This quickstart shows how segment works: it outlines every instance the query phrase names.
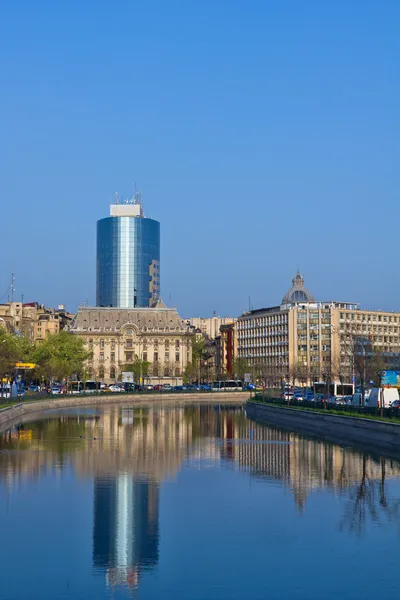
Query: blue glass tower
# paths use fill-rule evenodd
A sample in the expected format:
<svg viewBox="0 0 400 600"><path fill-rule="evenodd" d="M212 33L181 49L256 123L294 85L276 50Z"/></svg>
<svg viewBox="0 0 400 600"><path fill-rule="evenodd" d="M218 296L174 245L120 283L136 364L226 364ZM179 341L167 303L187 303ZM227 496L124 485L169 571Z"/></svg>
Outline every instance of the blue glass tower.
<svg viewBox="0 0 400 600"><path fill-rule="evenodd" d="M140 196L137 194L132 201L124 204L113 204L110 208L110 217L102 219L97 222L97 273L96 300L97 306L127 308L148 307L160 298L160 222L144 217Z"/></svg>

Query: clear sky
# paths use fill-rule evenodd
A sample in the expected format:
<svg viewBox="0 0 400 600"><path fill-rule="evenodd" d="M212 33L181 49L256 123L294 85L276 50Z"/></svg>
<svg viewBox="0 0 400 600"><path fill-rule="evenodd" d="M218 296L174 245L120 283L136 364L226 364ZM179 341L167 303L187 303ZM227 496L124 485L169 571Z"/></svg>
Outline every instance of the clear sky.
<svg viewBox="0 0 400 600"><path fill-rule="evenodd" d="M177 306L183 316L238 314L250 304L257 307L279 304L298 266L315 298L352 300L369 307L400 310L399 247L399 114L400 1L394 0L271 1L267 0L184 0L31 2L15 0L2 4L0 16L1 88L0 176L2 228L0 239L0 296L6 292L12 272L16 273L16 296L53 305L64 302L71 311L86 300L95 303L95 266L96 220L108 215L115 190L122 196L132 195L135 180L143 195L146 214L162 222L161 287L165 302Z"/></svg>

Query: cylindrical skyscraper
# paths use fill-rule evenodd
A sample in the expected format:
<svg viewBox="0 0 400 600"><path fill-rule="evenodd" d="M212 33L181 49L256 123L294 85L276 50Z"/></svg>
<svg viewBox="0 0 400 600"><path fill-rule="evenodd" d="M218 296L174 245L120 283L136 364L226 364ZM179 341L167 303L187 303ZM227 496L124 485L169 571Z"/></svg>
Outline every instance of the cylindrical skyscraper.
<svg viewBox="0 0 400 600"><path fill-rule="evenodd" d="M136 194L132 200L123 204L117 202L110 207L110 217L102 219L97 222L97 268L96 301L98 307L116 307L125 308L148 307L160 298L160 223L152 219L144 218L140 195Z"/></svg>

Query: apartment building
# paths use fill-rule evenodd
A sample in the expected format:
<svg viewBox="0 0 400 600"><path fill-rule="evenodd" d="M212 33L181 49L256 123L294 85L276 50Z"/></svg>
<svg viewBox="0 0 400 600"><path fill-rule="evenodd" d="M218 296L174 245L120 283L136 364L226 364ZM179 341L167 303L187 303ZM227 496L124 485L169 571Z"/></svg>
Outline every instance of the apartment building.
<svg viewBox="0 0 400 600"><path fill-rule="evenodd" d="M9 302L4 304L0 304L0 327L2 327L11 333L21 333L33 341L40 341L46 338L48 334L58 333L64 329L68 329L74 315L66 311L65 305L59 305L57 309L53 308L48 308L36 302L27 303L17 302Z"/></svg>
<svg viewBox="0 0 400 600"><path fill-rule="evenodd" d="M231 324L236 322L237 318L229 317L220 317L215 314L211 317L195 317L187 319L187 323L196 330L200 331L204 335L208 336L209 338L214 339L220 335L220 327L226 325Z"/></svg>

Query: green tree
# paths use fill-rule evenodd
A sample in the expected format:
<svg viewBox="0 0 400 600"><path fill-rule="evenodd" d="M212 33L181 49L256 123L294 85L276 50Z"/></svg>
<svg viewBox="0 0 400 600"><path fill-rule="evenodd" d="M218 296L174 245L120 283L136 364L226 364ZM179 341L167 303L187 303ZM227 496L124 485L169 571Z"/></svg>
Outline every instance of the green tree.
<svg viewBox="0 0 400 600"><path fill-rule="evenodd" d="M0 328L0 377L2 378L11 376L15 368L16 362L31 362L34 354L34 346L30 340L24 336L9 333L4 328Z"/></svg>
<svg viewBox="0 0 400 600"><path fill-rule="evenodd" d="M233 373L234 377L238 379L243 380L246 373L251 373L254 371L253 370L246 359L242 358L236 358L233 362Z"/></svg>
<svg viewBox="0 0 400 600"><path fill-rule="evenodd" d="M144 378L148 377L149 374L150 362L139 359L139 357L135 356L134 362L130 363L126 363L123 368L123 372L129 372L133 373L135 381L138 381L140 377Z"/></svg>
<svg viewBox="0 0 400 600"><path fill-rule="evenodd" d="M59 380L70 377L74 375L80 379L84 378L86 367L86 362L92 357L92 353L85 348L84 341L79 337L64 331L59 333L50 335L36 346L33 353L33 360L37 365L37 371L49 379L55 379Z"/></svg>

